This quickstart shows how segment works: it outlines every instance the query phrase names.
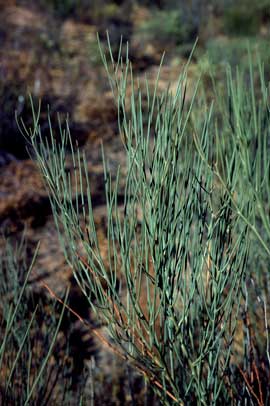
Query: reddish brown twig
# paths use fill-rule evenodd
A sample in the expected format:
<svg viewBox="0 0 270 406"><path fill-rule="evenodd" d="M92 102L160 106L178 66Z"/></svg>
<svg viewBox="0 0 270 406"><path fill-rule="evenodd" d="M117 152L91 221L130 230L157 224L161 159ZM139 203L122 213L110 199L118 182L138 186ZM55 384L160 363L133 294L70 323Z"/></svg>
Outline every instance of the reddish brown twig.
<svg viewBox="0 0 270 406"><path fill-rule="evenodd" d="M93 327L68 305L64 303L62 299L58 297L48 285L48 284L42 281L39 283L48 291L50 295L60 303L66 307L79 321L88 327L91 327L91 330L96 337L108 348L121 358L126 361L131 361L125 354L120 351L109 342L97 329ZM160 389L164 390L163 385L152 376L150 376L149 371L146 371L143 367L133 360L133 365L145 376L149 379L149 381ZM175 402L177 402L179 406L184 406L184 403L180 401L170 392L167 389L166 392L167 396L171 398Z"/></svg>
<svg viewBox="0 0 270 406"><path fill-rule="evenodd" d="M264 404L262 398L262 393L260 393L260 400L257 395L254 391L250 383L248 378L243 370L239 367L239 370L241 374L244 379L247 386L252 395L254 396L258 404L258 406L264 406Z"/></svg>
<svg viewBox="0 0 270 406"><path fill-rule="evenodd" d="M50 294L56 300L67 308L80 322L88 327L90 327L93 334L97 336L101 341L103 344L109 348L118 355L127 360L126 356L115 348L108 340L106 340L104 336L97 329L92 326L75 311L68 305L64 303L62 299L57 296L48 285L44 282L40 282L41 285L46 288L46 289Z"/></svg>
<svg viewBox="0 0 270 406"><path fill-rule="evenodd" d="M121 321L123 330L124 329L128 331L129 327L125 320L125 315L123 316L120 310L116 304L114 303L105 290L101 284L102 293L106 299L112 306L117 317L119 321ZM89 271L96 281L96 283L100 284L100 281L99 281L97 276L93 270L84 258L78 254L77 255L78 258L82 263ZM136 335L137 342L138 341L141 345L142 349L146 351L148 355L152 359L153 359L153 355L150 350L146 347L141 338L136 332L134 329L134 335ZM144 327L141 320L137 318L137 325L139 322L139 328L144 329ZM144 313L140 306L140 310L143 315L144 319L148 322L147 318ZM158 366L160 366L159 363Z"/></svg>
<svg viewBox="0 0 270 406"><path fill-rule="evenodd" d="M255 371L257 382L258 382L259 390L260 401L263 406L264 401L263 403L263 397L262 390L261 381L258 370L256 363L253 360L253 368Z"/></svg>

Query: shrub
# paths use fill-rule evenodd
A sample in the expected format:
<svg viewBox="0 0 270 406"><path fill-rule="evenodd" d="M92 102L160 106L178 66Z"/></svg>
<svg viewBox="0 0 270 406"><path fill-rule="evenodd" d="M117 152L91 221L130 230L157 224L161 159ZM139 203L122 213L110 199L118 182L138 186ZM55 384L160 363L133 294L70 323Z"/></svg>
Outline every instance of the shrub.
<svg viewBox="0 0 270 406"><path fill-rule="evenodd" d="M259 400L259 405L270 397L268 392L262 393L262 377L253 349L258 348L256 340L249 336L254 326L247 323L254 309L249 301L249 282L250 245L255 239L264 250L268 258L269 219L266 214L269 196L268 188L269 160L265 138L269 111L267 103L267 87L261 79L262 101L257 105L253 86L250 94L243 91L245 83L240 81L236 87L229 71L228 76L228 102L219 106L224 117L220 126L219 112L212 107L195 111L196 86L190 103L186 102L187 66L181 74L176 93L158 91L158 75L154 89L150 90L147 79L143 85L134 81L127 50L125 62L120 48L118 59L108 61L102 49L101 54L118 108L119 128L127 158L126 176L122 175L121 167L113 180L103 151L105 192L107 205L107 259L101 252L93 214L90 184L85 156L72 145L68 124L60 130L63 142L57 143L51 128L51 145L43 139L39 123L39 112L33 108L34 127L24 131L35 152L35 158L48 187L55 220L66 257L73 270L76 281L87 298L92 309L107 327L116 353L125 360L130 360L148 379L164 405L179 404L212 405ZM70 173L65 167L67 143L71 147L74 173ZM119 181L124 181L123 207L119 205ZM267 330L266 300L262 297L265 322L262 327ZM264 367L269 372L269 361L265 356ZM244 330L240 344L245 350L239 349L239 335ZM266 238L261 233L261 228L265 228ZM262 343L261 349L268 345L268 341ZM251 377L252 373L257 375L256 382ZM251 68L250 79L252 85L253 72ZM143 93L147 104L142 103Z"/></svg>
<svg viewBox="0 0 270 406"><path fill-rule="evenodd" d="M224 16L223 18L225 31L230 35L253 35L258 33L260 26L260 16L256 8L256 4L254 7L254 2L246 1L241 1L226 8L224 12Z"/></svg>
<svg viewBox="0 0 270 406"><path fill-rule="evenodd" d="M197 33L197 28L190 14L184 14L181 9L157 10L153 10L152 18L142 24L140 30L141 34L145 36L148 40L153 41L158 41L159 44L168 46L170 44L177 45L181 45L185 42L193 42L195 37Z"/></svg>
<svg viewBox="0 0 270 406"><path fill-rule="evenodd" d="M268 319L269 320L268 298L269 292L269 274L268 270L270 257L269 245L270 241L270 225L269 218L270 196L269 186L270 170L269 152L270 147L269 140L270 111L269 106L269 86L265 79L264 65L259 61L255 72L249 52L249 70L236 69L236 75L228 66L227 73L227 86L225 91L216 94L217 105L216 110L215 137L213 141L215 145L216 157L214 161L209 159L203 151L204 144L196 142L202 158L212 169L214 175L229 193L233 209L250 230L249 243L250 247L247 263L247 272L243 292L245 304L242 308L242 323L243 333L241 341L243 348L242 357L238 354L235 373L231 375L230 384L234 389L236 398L241 404L251 398L261 405L268 404L270 397L270 392L268 383L270 371ZM247 206L251 209L247 212L242 208ZM238 382L244 377L244 386ZM251 378L255 373L256 379Z"/></svg>

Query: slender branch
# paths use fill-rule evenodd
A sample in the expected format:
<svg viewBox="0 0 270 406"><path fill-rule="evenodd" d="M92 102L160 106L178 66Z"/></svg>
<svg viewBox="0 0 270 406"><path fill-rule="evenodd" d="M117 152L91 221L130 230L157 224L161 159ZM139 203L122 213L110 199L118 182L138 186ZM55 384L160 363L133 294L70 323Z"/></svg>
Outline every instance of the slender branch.
<svg viewBox="0 0 270 406"><path fill-rule="evenodd" d="M99 332L97 328L95 328L88 322L79 315L79 313L74 310L59 297L49 286L46 282L42 281L40 283L49 293L52 297L68 309L80 322L86 326L91 328L91 332L110 350L125 361L131 361L134 366L145 376L148 378L150 382L160 389L164 390L163 385L154 377L150 376L149 371L144 369L142 366L132 360L126 355L120 351L114 346ZM166 395L180 406L185 406L183 402L178 400L170 391L166 389Z"/></svg>

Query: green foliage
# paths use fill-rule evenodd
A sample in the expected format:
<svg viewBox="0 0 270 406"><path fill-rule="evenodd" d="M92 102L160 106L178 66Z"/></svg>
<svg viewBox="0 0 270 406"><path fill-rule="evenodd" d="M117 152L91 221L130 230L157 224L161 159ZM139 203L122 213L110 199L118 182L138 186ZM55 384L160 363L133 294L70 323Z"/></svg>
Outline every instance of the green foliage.
<svg viewBox="0 0 270 406"><path fill-rule="evenodd" d="M74 272L75 279L88 300L92 309L107 327L117 351L123 358L132 362L148 379L164 405L180 404L199 405L237 404L258 399L260 404L269 398L269 391L261 389L264 378L258 370L261 361L264 369L269 371L269 360L265 355L269 350L268 333L259 345L254 332L254 324L247 322L258 312L250 298L252 290L248 288L254 246L270 260L269 241L269 147L266 139L269 118L268 93L262 69L260 73L261 98L257 98L253 81L254 75L251 62L248 87L245 77L237 73L235 82L230 70L227 75L227 96L220 100L217 93L216 106L207 107L202 99L197 111L195 86L191 100L187 102L187 65L180 76L176 92L158 90L159 72L154 89L150 89L148 82L141 83L135 82L128 56L120 47L118 58L114 59L109 43L109 62L102 48L101 53L119 113L119 126L127 161L126 175L119 169L115 180L111 175L103 150L105 192L107 205L107 258L101 250L93 214L90 183L85 155L73 147L68 125L59 129L62 141L57 142L51 127L50 142L42 137L39 121L40 110L33 109L34 127L24 131L35 152L35 158L48 187L55 220L66 258ZM261 300L260 311L263 317L262 330L267 331L267 305L264 295L255 292L255 301ZM66 145L72 150L73 174L66 170ZM120 184L124 186L123 207L119 202ZM250 373L257 374L256 387L250 377ZM256 285L261 283L256 272Z"/></svg>
<svg viewBox="0 0 270 406"><path fill-rule="evenodd" d="M227 87L220 92L216 87L216 110L215 137L213 141L215 145L216 155L215 159L210 161L203 152L204 143L198 142L197 146L203 160L207 162L223 187L229 193L233 209L246 225L250 231L249 241L250 245L245 286L243 291L245 302L243 309L243 336L241 343L245 355L242 359L238 356L237 364L239 369L243 368L246 372L245 376L248 389L252 388L253 392L252 396L261 405L269 403L270 395L268 380L265 375L269 374L270 361L269 352L269 336L268 327L269 319L268 298L269 294L270 234L269 210L270 204L270 191L269 187L270 171L270 164L269 155L270 151L269 136L270 115L269 100L269 86L265 79L264 65L259 61L254 70L251 53L249 53L249 65L248 70L239 68L234 72L229 66L227 70ZM239 386L237 374L233 374L231 384L236 393ZM257 374L256 382L251 385L251 379L247 377L251 372ZM242 403L248 396L243 393L241 398ZM250 207L247 212L242 208L246 206Z"/></svg>
<svg viewBox="0 0 270 406"><path fill-rule="evenodd" d="M270 203L270 195L268 182L269 176L269 154L268 129L270 122L269 99L269 87L265 79L264 65L259 62L255 73L253 66L251 52L248 56L249 64L248 68L232 70L230 66L227 66L227 85L222 94L216 89L216 113L218 121L218 127L215 132L215 145L216 161L220 164L212 168L227 191L229 187L223 176L229 177L232 166L237 199L233 200L239 215L241 211L238 205L242 205L245 199L247 205L251 205L255 213L251 210L252 220L248 219L246 214L242 216L246 223L251 222L255 227L258 220L261 229L257 237L269 257L270 251L267 247L270 236L269 220L266 211ZM231 155L229 161L226 157L225 151ZM205 153L202 158L206 160Z"/></svg>
<svg viewBox="0 0 270 406"><path fill-rule="evenodd" d="M168 47L168 44L180 45L186 41L194 41L193 35L196 28L192 20L189 16L184 15L180 8L179 9L163 10L153 10L151 18L147 21L143 22L141 26L141 34L146 36L146 38L152 41L157 41L161 44L166 44Z"/></svg>
<svg viewBox="0 0 270 406"><path fill-rule="evenodd" d="M233 6L225 11L224 16L224 27L227 34L234 35L253 35L257 33L259 29L259 24L260 22L258 14L254 12L253 8L248 6L242 2L242 4L237 3Z"/></svg>
<svg viewBox="0 0 270 406"><path fill-rule="evenodd" d="M259 30L262 23L269 19L270 15L270 4L269 0L262 0L258 1L248 0L241 0L227 5L225 4L223 8L223 20L225 32L230 35L245 35L247 36L259 34Z"/></svg>
<svg viewBox="0 0 270 406"><path fill-rule="evenodd" d="M100 20L104 20L112 18L116 18L121 16L121 8L114 2L105 2L101 7L100 2L96 2L96 4L93 11L95 20L100 21Z"/></svg>
<svg viewBox="0 0 270 406"><path fill-rule="evenodd" d="M261 59L265 66L265 74L268 78L270 73L269 66L270 60L269 43L268 39L258 38L250 38L247 42L247 38L234 38L228 39L224 38L210 39L206 44L205 62L208 60L209 67L212 71L217 73L216 79L217 77L221 83L224 83L224 74L226 71L226 66L230 65L233 69L238 66L241 66L241 70L248 70L250 62L247 51L247 45L248 45L253 64L256 64L259 54ZM201 59L199 57L198 64L202 63ZM225 95L220 95L222 99Z"/></svg>

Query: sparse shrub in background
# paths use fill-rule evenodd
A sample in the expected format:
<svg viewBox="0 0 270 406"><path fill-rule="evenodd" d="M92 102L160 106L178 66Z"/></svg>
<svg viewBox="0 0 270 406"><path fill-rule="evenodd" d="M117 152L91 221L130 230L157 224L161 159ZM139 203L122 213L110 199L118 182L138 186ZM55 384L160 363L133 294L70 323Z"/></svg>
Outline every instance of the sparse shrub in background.
<svg viewBox="0 0 270 406"><path fill-rule="evenodd" d="M183 9L180 8L164 10L153 9L151 19L141 24L141 35L144 35L150 41L156 42L163 47L166 43L167 47L171 45L182 45L186 42L194 42L198 31L198 28L193 19L191 14L184 13Z"/></svg>
<svg viewBox="0 0 270 406"><path fill-rule="evenodd" d="M68 402L68 393L70 382L66 360L67 353L57 338L63 315L64 305L59 313L58 304L47 299L47 304L43 301L28 288L29 278L35 260L36 254L31 264L27 265L26 247L23 239L15 249L7 240L5 250L1 252L2 256L0 262L0 379L0 403L7 406L24 405L28 404L37 405L53 404L58 399L62 399L64 403Z"/></svg>
<svg viewBox="0 0 270 406"><path fill-rule="evenodd" d="M224 24L225 32L230 35L254 35L258 32L260 24L259 14L254 12L254 8L248 4L248 5L244 2L240 2L240 5L237 1L234 5L225 10L224 17Z"/></svg>
<svg viewBox="0 0 270 406"><path fill-rule="evenodd" d="M191 101L186 102L187 67L180 76L176 93L158 91L158 76L154 90L149 89L149 83L135 84L127 52L125 61L120 48L119 58L108 61L102 49L101 54L119 111L119 128L127 158L123 206L119 206L120 167L116 179L112 179L108 166L104 157L104 183L107 205L107 259L101 251L94 220L87 164L83 154L73 149L68 126L60 131L63 144L55 142L55 132L51 129L51 147L44 141L39 124L39 112L33 108L34 127L24 131L34 149L36 162L44 176L50 195L54 216L67 261L74 271L74 277L98 318L107 325L115 352L125 360L131 361L150 383L164 405L181 404L195 405L242 404L255 401L261 406L270 399L267 383L270 362L269 351L267 301L261 283L266 280L268 293L269 277L263 270L252 270L254 247L262 253L264 265L269 261L269 162L267 132L269 116L268 91L261 72L261 98L257 99L253 82L254 74L250 63L250 92L238 72L236 85L229 70L227 78L228 97L222 101L216 99L217 107L208 106L195 110L196 86ZM74 165L75 194L71 184L71 174L65 167L67 143L71 147ZM259 327L265 336L262 340L255 333L258 308L263 320ZM144 93L146 98L146 105L141 102Z"/></svg>
<svg viewBox="0 0 270 406"><path fill-rule="evenodd" d="M121 17L121 7L114 2L106 2L100 8L100 4L97 2L95 6L93 11L94 19L98 21Z"/></svg>
<svg viewBox="0 0 270 406"><path fill-rule="evenodd" d="M54 0L39 0L40 4L48 9L51 9L54 13L60 17L65 18L73 15L77 7L80 6L80 1L76 0L60 0L62 1ZM84 3L84 2L85 1L81 2Z"/></svg>
<svg viewBox="0 0 270 406"><path fill-rule="evenodd" d="M223 9L223 19L225 32L230 35L243 35L250 36L258 34L261 26L265 22L269 21L270 15L270 4L269 0L256 1L250 0L242 0L235 2L229 2L224 4Z"/></svg>

